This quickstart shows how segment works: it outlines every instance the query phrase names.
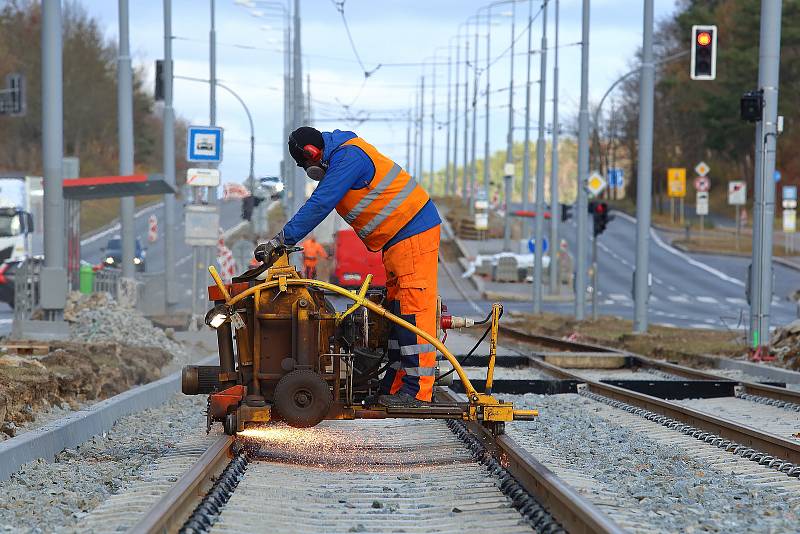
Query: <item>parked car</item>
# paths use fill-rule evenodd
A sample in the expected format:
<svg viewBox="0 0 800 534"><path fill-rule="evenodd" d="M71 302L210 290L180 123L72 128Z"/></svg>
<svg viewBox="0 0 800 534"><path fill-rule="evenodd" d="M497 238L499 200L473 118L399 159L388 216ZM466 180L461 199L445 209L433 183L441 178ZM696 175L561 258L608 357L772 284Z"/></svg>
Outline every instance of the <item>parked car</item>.
<svg viewBox="0 0 800 534"><path fill-rule="evenodd" d="M15 275L23 261L23 258L6 259L0 266L0 302L4 302L14 309L15 289ZM33 261L38 264L42 264L44 260L43 256L33 256Z"/></svg>
<svg viewBox="0 0 800 534"><path fill-rule="evenodd" d="M106 246L103 250L103 266L121 268L122 258L122 242L120 236L116 236L109 240ZM138 272L145 272L146 249L142 245L140 239L136 238L135 244L134 263Z"/></svg>
<svg viewBox="0 0 800 534"><path fill-rule="evenodd" d="M333 272L331 276L331 282L345 288L356 288L360 286L368 274L374 275L370 287L381 287L386 285L386 275L380 252L370 252L358 237L353 229L349 228L337 231L334 243L334 261Z"/></svg>
<svg viewBox="0 0 800 534"><path fill-rule="evenodd" d="M280 177L274 176L266 176L258 179L258 183L256 185L257 191L254 192L254 195L262 198L276 199L282 196L285 188L284 184Z"/></svg>

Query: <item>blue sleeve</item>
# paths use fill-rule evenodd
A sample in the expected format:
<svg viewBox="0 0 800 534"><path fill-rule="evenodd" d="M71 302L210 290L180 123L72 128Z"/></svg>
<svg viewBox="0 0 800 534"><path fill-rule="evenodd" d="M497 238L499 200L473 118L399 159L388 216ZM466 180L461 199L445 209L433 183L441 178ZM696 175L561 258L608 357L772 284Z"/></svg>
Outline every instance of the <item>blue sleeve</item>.
<svg viewBox="0 0 800 534"><path fill-rule="evenodd" d="M356 147L347 146L333 154L326 174L312 194L300 209L284 227L284 238L287 245L295 245L322 222L349 190L359 183L365 181L369 183L374 172L372 163L363 151Z"/></svg>

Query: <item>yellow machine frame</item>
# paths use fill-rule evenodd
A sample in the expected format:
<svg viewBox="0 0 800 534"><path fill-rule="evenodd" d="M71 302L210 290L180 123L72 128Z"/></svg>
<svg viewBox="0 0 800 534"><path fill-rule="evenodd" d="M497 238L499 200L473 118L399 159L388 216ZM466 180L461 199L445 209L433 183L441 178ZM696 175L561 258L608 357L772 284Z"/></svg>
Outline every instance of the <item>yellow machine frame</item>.
<svg viewBox="0 0 800 534"><path fill-rule="evenodd" d="M209 266L208 270L225 299L225 305L229 309L244 299L266 290L277 288L279 292L286 291L288 286L311 286L320 288L353 300L353 304L345 311L338 314L339 321L362 306L375 313L405 328L421 337L434 346L448 361L453 367L460 379L469 402L468 410L463 413L462 419L466 421L479 421L497 423L519 420L529 420L538 415L538 410L513 409L513 403L500 401L492 395L492 388L497 348L498 329L501 306L495 302L492 307L490 342L490 353L485 390L482 394L475 389L457 359L439 339L385 309L381 306L367 299L366 295L372 276L369 274L357 293L330 283L313 279L291 278L280 276L278 280L266 281L249 288L243 292L231 297L214 266ZM354 405L353 410L361 409Z"/></svg>

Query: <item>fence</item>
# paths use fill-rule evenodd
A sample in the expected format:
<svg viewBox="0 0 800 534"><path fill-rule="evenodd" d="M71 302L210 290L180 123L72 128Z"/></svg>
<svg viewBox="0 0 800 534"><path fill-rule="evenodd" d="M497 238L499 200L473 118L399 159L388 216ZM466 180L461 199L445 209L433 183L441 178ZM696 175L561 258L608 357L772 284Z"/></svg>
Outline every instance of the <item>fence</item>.
<svg viewBox="0 0 800 534"><path fill-rule="evenodd" d="M38 307L40 301L39 284L42 261L29 258L20 262L14 277L14 316L16 321L29 320L34 312Z"/></svg>
<svg viewBox="0 0 800 534"><path fill-rule="evenodd" d="M93 287L93 292L105 292L110 294L115 300L118 299L119 293L119 281L121 277L121 269L106 267L95 272Z"/></svg>

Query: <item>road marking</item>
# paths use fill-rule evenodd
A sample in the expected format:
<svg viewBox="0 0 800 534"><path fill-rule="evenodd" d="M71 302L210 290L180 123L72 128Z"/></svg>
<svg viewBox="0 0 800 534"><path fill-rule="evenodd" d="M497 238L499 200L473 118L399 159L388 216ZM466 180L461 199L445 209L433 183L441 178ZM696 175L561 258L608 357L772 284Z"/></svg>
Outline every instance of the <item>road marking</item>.
<svg viewBox="0 0 800 534"><path fill-rule="evenodd" d="M704 263L692 258L668 244L664 242L654 229L650 227L650 235L656 245L668 252L682 259L691 265L705 271L722 280L736 285L740 287L745 287L745 283L741 280L730 276ZM636 224L635 218L621 211L615 211L615 215L617 215L631 223Z"/></svg>
<svg viewBox="0 0 800 534"><path fill-rule="evenodd" d="M86 238L81 241L81 246L89 244L116 231L119 232L121 227L119 221L108 228ZM134 218L137 218L145 214L163 207L165 203L160 202L158 203L141 209L134 214Z"/></svg>
<svg viewBox="0 0 800 534"><path fill-rule="evenodd" d="M689 297L685 295L671 295L667 297L670 301L678 303L689 303Z"/></svg>
<svg viewBox="0 0 800 534"><path fill-rule="evenodd" d="M747 305L747 303L746 299L738 297L727 297L725 300L729 303L737 305Z"/></svg>
<svg viewBox="0 0 800 534"><path fill-rule="evenodd" d="M192 259L192 255L191 254L182 258L176 262L176 266L179 266L191 260Z"/></svg>
<svg viewBox="0 0 800 534"><path fill-rule="evenodd" d="M662 322L660 323L656 323L657 327L658 326L673 328L677 328L677 326L675 324L667 322Z"/></svg>
<svg viewBox="0 0 800 534"><path fill-rule="evenodd" d="M714 329L714 327L710 325L706 324L694 324L690 325L690 328L697 329L702 329L709 330Z"/></svg>
<svg viewBox="0 0 800 534"><path fill-rule="evenodd" d="M700 302L712 304L718 304L719 302L718 300L713 297L707 296L699 296L695 299Z"/></svg>
<svg viewBox="0 0 800 534"><path fill-rule="evenodd" d="M11 319L0 319L0 324L9 324L13 323L13 318L9 318Z"/></svg>
<svg viewBox="0 0 800 534"><path fill-rule="evenodd" d="M610 295L609 293L609 298L615 301L623 301L630 300L630 297L624 294L612 293Z"/></svg>

